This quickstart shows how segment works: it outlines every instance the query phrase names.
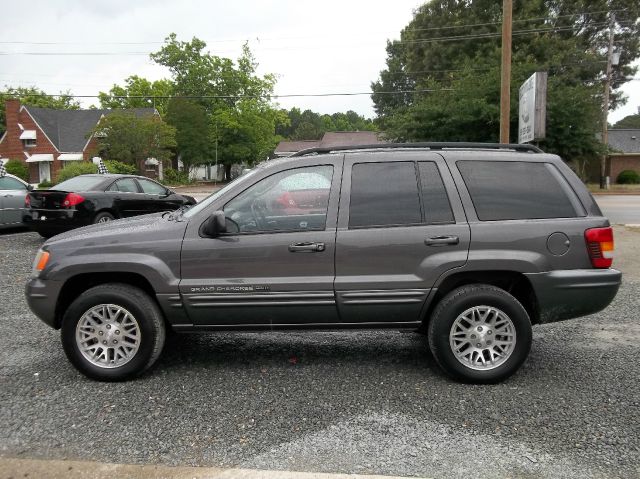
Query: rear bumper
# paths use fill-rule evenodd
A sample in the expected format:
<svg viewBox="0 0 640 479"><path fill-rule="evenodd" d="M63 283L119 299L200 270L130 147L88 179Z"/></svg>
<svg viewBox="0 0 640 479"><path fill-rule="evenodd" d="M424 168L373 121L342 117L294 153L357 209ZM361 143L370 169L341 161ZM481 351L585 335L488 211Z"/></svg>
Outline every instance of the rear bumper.
<svg viewBox="0 0 640 479"><path fill-rule="evenodd" d="M539 323L547 323L569 319L595 313L607 307L615 297L621 283L622 272L612 269L590 269L588 270L564 270L541 273L530 273L525 275L530 281L535 292L538 304Z"/></svg>
<svg viewBox="0 0 640 479"><path fill-rule="evenodd" d="M33 231L49 235L60 233L91 224L91 220L89 216L77 210L49 210L33 209L27 211L23 216L23 224Z"/></svg>

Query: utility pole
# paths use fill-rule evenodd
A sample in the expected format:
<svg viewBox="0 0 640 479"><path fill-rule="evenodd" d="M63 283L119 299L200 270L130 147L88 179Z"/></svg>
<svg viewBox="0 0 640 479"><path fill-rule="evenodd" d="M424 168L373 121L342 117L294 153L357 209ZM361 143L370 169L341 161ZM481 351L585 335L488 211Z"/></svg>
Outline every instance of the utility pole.
<svg viewBox="0 0 640 479"><path fill-rule="evenodd" d="M611 78L612 70L612 62L614 39L615 14L610 14L610 20L609 41L608 45L607 62L604 92L602 131L602 141L606 151L602 154L601 162L600 189L607 189L606 174L606 166L607 154L606 149L608 146L608 116Z"/></svg>
<svg viewBox="0 0 640 479"><path fill-rule="evenodd" d="M510 117L510 90L511 68L512 32L512 0L503 0L502 46L501 83L500 120L500 143L509 143Z"/></svg>

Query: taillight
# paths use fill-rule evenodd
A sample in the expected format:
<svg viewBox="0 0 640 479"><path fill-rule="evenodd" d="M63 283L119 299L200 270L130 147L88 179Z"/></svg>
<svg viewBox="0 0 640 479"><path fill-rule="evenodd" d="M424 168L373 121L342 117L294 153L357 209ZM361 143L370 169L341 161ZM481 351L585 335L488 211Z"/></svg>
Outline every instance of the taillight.
<svg viewBox="0 0 640 479"><path fill-rule="evenodd" d="M25 197L25 208L30 208L30 196L27 194Z"/></svg>
<svg viewBox="0 0 640 479"><path fill-rule="evenodd" d="M614 246L613 231L611 227L607 227L603 228L593 228L585 231L585 238L592 265L595 268L607 268L611 267L613 259Z"/></svg>
<svg viewBox="0 0 640 479"><path fill-rule="evenodd" d="M85 198L75 193L68 193L64 199L63 202L63 206L65 207L69 207L74 206L81 203L85 200Z"/></svg>

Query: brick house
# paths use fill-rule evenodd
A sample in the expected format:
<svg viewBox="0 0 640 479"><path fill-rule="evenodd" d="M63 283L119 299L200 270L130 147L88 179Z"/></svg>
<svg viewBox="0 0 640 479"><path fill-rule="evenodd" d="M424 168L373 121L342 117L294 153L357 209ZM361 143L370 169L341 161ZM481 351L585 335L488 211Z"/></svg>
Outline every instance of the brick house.
<svg viewBox="0 0 640 479"><path fill-rule="evenodd" d="M29 170L29 182L38 183L46 180L51 181L68 161L88 161L99 152L96 139L90 133L101 119L113 111L105 109L71 110L60 110L21 105L18 99L5 99L6 130L0 139L0 160L19 159L27 165ZM152 108L139 108L130 110L138 116L159 114Z"/></svg>
<svg viewBox="0 0 640 479"><path fill-rule="evenodd" d="M619 174L625 170L633 170L640 174L640 129L610 129L608 132L608 145L613 151L608 156L608 173L612 182L616 182Z"/></svg>

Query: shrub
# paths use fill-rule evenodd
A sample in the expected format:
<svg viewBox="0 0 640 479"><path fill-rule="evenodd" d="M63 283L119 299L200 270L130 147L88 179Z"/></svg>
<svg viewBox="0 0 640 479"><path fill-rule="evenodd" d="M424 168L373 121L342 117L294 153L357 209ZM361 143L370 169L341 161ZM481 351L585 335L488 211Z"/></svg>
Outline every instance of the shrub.
<svg viewBox="0 0 640 479"><path fill-rule="evenodd" d="M91 162L79 161L74 162L68 162L63 169L58 172L56 179L56 184L61 182L82 174L88 174L97 173L97 166Z"/></svg>
<svg viewBox="0 0 640 479"><path fill-rule="evenodd" d="M168 185L176 185L187 184L191 183L187 171L181 171L170 168L166 168L163 173L164 178L162 181L163 184Z"/></svg>
<svg viewBox="0 0 640 479"><path fill-rule="evenodd" d="M19 160L11 159L5 163L6 172L20 178L25 181L29 182L29 173L27 165Z"/></svg>
<svg viewBox="0 0 640 479"><path fill-rule="evenodd" d="M633 170L624 170L618 175L617 179L617 183L622 184L640 184L640 174Z"/></svg>
<svg viewBox="0 0 640 479"><path fill-rule="evenodd" d="M45 181L40 182L38 185L38 189L47 189L52 187L53 185L54 184L50 181L45 180Z"/></svg>
<svg viewBox="0 0 640 479"><path fill-rule="evenodd" d="M134 175L138 174L137 168L133 165L114 160L105 160L104 163L110 173L117 174L130 174Z"/></svg>

